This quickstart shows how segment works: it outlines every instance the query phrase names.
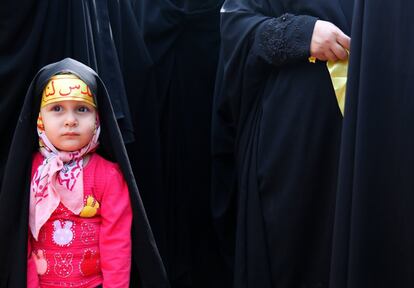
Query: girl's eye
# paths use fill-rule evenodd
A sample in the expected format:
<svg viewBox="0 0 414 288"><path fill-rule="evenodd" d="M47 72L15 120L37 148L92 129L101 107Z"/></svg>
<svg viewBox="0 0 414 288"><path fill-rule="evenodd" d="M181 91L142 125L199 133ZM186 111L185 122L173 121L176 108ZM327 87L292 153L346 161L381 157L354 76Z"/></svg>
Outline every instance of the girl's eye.
<svg viewBox="0 0 414 288"><path fill-rule="evenodd" d="M56 106L53 106L51 110L56 112L60 112L62 109L62 107L58 105L54 105Z"/></svg>
<svg viewBox="0 0 414 288"><path fill-rule="evenodd" d="M89 110L89 108L85 106L82 106L78 108L78 111L81 112L88 112Z"/></svg>

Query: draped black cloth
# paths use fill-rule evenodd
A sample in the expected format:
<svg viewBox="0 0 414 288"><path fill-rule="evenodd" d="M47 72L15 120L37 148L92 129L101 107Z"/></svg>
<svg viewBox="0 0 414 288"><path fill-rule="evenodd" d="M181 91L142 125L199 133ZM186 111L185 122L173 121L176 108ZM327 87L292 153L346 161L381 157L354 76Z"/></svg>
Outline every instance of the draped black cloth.
<svg viewBox="0 0 414 288"><path fill-rule="evenodd" d="M341 116L325 62L309 63L309 48L314 25L317 18L331 22L350 35L353 1L343 0L290 1L286 0L227 0L222 7L221 25L222 45L213 116L213 208L214 217L221 226L223 244L229 251L227 258L231 259L231 231L230 223L236 222L234 257L234 288L260 288L328 287L329 277L337 174L341 129Z"/></svg>
<svg viewBox="0 0 414 288"><path fill-rule="evenodd" d="M210 179L211 175L210 142L211 110L219 47L219 11L222 0L140 0L135 2L134 10L156 70L157 87L159 100L163 191L159 201L159 216L164 217L154 229L160 232L155 235L162 255L166 262L167 270L173 287L226 287L226 276L222 272L223 262L219 256L216 237L214 233L210 214Z"/></svg>
<svg viewBox="0 0 414 288"><path fill-rule="evenodd" d="M132 237L132 254L131 287L169 287L169 283L150 228L123 142L110 101L107 91L101 79L92 69L68 57L61 61L47 66L40 70L31 83L27 92L14 134L6 166L0 194L0 230L2 231L0 241L0 256L3 260L0 265L0 287L26 287L28 219L32 158L33 153L38 149L38 137L36 131L36 124L40 107L41 97L41 92L51 76L64 72L69 72L76 75L86 83L96 97L102 131L99 151L105 157L118 163L124 176L128 186L133 214Z"/></svg>
<svg viewBox="0 0 414 288"><path fill-rule="evenodd" d="M27 87L37 71L46 64L68 57L76 59L97 71L106 84L123 137L128 146L134 172L137 177L143 197L150 211L153 198L158 196L160 189L159 181L160 161L157 104L155 89L155 76L152 66L152 62L144 44L139 24L132 10L131 1L108 1L80 0L82 1L25 0L19 1L5 0L0 2L0 89L2 93L0 105L0 133L2 137L0 144L0 183L10 143Z"/></svg>
<svg viewBox="0 0 414 288"><path fill-rule="evenodd" d="M133 1L108 1L108 9L112 35L128 102L135 141L125 143L133 170L138 182L148 216L155 235L159 235L160 222L164 213L158 206L162 193L159 118L159 102L157 96L155 72L151 58L147 50L138 21L133 10ZM118 119L118 123L123 124L124 119Z"/></svg>
<svg viewBox="0 0 414 288"><path fill-rule="evenodd" d="M414 287L413 271L414 267L414 192L414 149L414 135L412 131L414 120L414 99L412 89L414 70L413 42L411 36L414 32L412 20L413 2L380 0L376 1L356 0L351 46L351 53L340 162L338 194L335 226L331 284L331 288L394 287Z"/></svg>

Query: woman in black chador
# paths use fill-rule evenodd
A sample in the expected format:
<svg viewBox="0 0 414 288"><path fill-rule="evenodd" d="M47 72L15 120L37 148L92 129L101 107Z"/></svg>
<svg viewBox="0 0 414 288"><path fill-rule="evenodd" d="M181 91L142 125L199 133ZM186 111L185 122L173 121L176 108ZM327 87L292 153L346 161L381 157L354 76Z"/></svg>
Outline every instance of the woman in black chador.
<svg viewBox="0 0 414 288"><path fill-rule="evenodd" d="M360 0L356 1L352 32L353 36L350 61L347 95L340 160L331 275L331 288L364 288L368 287L385 288L392 287L405 288L414 287L414 132L414 96L413 91L414 65L413 42L414 28L412 17L414 1L392 1L388 0L374 1Z"/></svg>
<svg viewBox="0 0 414 288"><path fill-rule="evenodd" d="M353 2L346 0L299 0L295 1L283 0L227 0L222 8L222 48L213 117L213 154L214 158L213 199L214 218L222 225L222 233L230 231L232 219L236 220L234 260L234 288L293 288L328 287L329 277L337 172L342 118L325 60L334 61L347 58ZM314 57L316 63L311 63L309 56ZM231 214L236 209L237 217Z"/></svg>

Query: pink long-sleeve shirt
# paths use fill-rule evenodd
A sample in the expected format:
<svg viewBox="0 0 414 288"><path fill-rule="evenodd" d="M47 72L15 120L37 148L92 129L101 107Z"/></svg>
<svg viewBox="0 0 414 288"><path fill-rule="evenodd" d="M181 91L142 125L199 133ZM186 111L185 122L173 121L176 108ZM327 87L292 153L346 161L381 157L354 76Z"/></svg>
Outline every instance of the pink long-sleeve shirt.
<svg viewBox="0 0 414 288"><path fill-rule="evenodd" d="M125 288L129 287L131 260L131 233L132 213L127 185L117 165L94 153L85 167L83 172L84 194L84 208L79 215L75 215L61 203L41 229L37 241L29 234L28 265L27 272L28 288L76 287L87 288L92 288L102 284L106 288ZM43 160L43 156L38 152L33 159L32 176Z"/></svg>

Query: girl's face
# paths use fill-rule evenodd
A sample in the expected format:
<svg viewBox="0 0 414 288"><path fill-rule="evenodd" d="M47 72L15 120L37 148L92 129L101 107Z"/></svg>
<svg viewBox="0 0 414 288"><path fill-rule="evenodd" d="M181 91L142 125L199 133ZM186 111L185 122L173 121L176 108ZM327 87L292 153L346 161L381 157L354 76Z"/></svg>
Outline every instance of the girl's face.
<svg viewBox="0 0 414 288"><path fill-rule="evenodd" d="M42 119L46 136L55 147L59 150L69 152L79 150L90 142L95 132L96 124L96 109L92 106L84 102L73 100L67 100L49 104L41 108L40 112Z"/></svg>

